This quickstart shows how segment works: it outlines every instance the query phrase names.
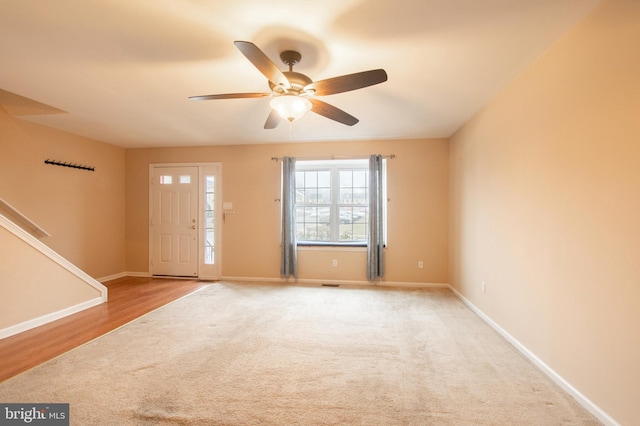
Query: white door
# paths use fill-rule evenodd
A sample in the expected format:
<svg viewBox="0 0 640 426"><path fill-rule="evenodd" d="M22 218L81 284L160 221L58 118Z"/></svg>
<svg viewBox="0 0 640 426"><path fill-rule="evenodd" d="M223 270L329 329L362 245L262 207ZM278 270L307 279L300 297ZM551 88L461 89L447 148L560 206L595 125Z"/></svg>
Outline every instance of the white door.
<svg viewBox="0 0 640 426"><path fill-rule="evenodd" d="M198 220L200 216L198 209L198 198L199 190L197 165L183 167L153 167L151 179L151 222L150 231L151 271L152 275L164 276L198 277Z"/></svg>

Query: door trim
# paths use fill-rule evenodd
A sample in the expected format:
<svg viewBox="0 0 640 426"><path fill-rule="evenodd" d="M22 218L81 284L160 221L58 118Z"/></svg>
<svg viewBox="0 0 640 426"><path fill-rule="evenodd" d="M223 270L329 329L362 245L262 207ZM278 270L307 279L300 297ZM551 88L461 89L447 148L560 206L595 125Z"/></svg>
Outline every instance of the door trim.
<svg viewBox="0 0 640 426"><path fill-rule="evenodd" d="M149 236L148 245L148 266L149 276L160 278L166 277L161 275L153 275L153 267L152 263L153 253L153 241L151 228L153 209L152 180L155 168L172 167L198 167L198 208L199 214L197 240L197 254L198 258L197 269L197 277L188 278L187 276L183 279L190 279L219 280L222 275L222 166L222 162L197 162L195 163L150 163L148 175L148 195L149 199L148 216L148 232ZM217 176L215 188L215 222L216 226L214 236L215 258L216 272L215 276L202 270L204 269L202 259L200 258L203 254L204 230L205 223L204 219L204 193L205 189L203 183L204 170L213 168L217 169ZM167 278L179 279L182 277L172 277Z"/></svg>

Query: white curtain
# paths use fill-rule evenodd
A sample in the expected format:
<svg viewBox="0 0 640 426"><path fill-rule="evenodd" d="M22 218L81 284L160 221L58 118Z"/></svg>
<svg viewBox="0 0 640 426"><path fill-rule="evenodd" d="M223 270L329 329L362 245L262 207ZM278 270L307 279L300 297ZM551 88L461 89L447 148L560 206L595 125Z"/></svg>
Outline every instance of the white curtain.
<svg viewBox="0 0 640 426"><path fill-rule="evenodd" d="M380 155L371 155L369 161L369 227L367 247L367 279L372 281L384 276L384 229L383 225L384 221L383 164L383 157Z"/></svg>
<svg viewBox="0 0 640 426"><path fill-rule="evenodd" d="M297 279L297 251L295 223L295 166L296 160L292 157L284 157L282 160L282 195L281 199L282 211L282 230L281 253L281 276L286 277L293 276Z"/></svg>

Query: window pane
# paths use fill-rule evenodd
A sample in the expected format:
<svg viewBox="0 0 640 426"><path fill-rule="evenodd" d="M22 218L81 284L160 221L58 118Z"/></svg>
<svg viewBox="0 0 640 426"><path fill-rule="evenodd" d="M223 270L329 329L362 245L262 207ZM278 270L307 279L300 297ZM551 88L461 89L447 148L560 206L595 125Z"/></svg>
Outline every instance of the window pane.
<svg viewBox="0 0 640 426"><path fill-rule="evenodd" d="M214 234L215 222L215 176L211 175L207 175L204 177L205 189L205 197L204 226L205 230L204 253L204 264L210 265L214 264L215 260ZM180 183L190 183L192 177L188 176L180 176Z"/></svg>
<svg viewBox="0 0 640 426"><path fill-rule="evenodd" d="M314 240L318 240L319 239L317 229L317 224L315 223L305 223L304 228L304 239Z"/></svg>
<svg viewBox="0 0 640 426"><path fill-rule="evenodd" d="M367 178L368 172L366 171L353 171L353 186L362 188L368 186L367 182Z"/></svg>
<svg viewBox="0 0 640 426"><path fill-rule="evenodd" d="M340 227L340 231L339 240L342 241L352 241L353 239L353 231L352 226L348 225L342 225L341 223Z"/></svg>
<svg viewBox="0 0 640 426"><path fill-rule="evenodd" d="M160 176L160 184L163 184L168 185L172 184L172 176L170 175L162 175L164 176Z"/></svg>
<svg viewBox="0 0 640 426"><path fill-rule="evenodd" d="M331 203L331 195L330 188L319 188L317 192L317 199L318 203L323 204L327 204Z"/></svg>
<svg viewBox="0 0 640 426"><path fill-rule="evenodd" d="M369 221L367 221L368 215L368 208L366 207L354 207L352 212L353 216L353 221L356 222L361 223L365 223Z"/></svg>
<svg viewBox="0 0 640 426"><path fill-rule="evenodd" d="M304 207L296 207L296 223L304 223L305 214L305 210Z"/></svg>
<svg viewBox="0 0 640 426"><path fill-rule="evenodd" d="M182 184L190 184L191 182L191 176L189 175L180 175L179 178L179 183Z"/></svg>
<svg viewBox="0 0 640 426"><path fill-rule="evenodd" d="M297 222L296 225L296 239L299 240L305 240L304 227L304 223L301 223Z"/></svg>
<svg viewBox="0 0 640 426"><path fill-rule="evenodd" d="M350 187L353 185L353 181L352 177L353 175L352 171L340 171L340 187Z"/></svg>
<svg viewBox="0 0 640 426"><path fill-rule="evenodd" d="M330 171L322 171L318 172L318 187L320 187L329 188L330 186L331 175Z"/></svg>
<svg viewBox="0 0 640 426"><path fill-rule="evenodd" d="M330 173L327 171L306 171L304 172L296 172L296 203L301 204L323 204L331 202L330 183Z"/></svg>
<svg viewBox="0 0 640 426"><path fill-rule="evenodd" d="M213 230L207 230L205 233L205 257L204 264L214 264L214 234Z"/></svg>
<svg viewBox="0 0 640 426"><path fill-rule="evenodd" d="M214 191L215 185L215 181L214 176L206 176L205 180L206 186L206 192L209 193L213 193Z"/></svg>
<svg viewBox="0 0 640 426"><path fill-rule="evenodd" d="M328 238L329 234L327 233L328 225L324 225L316 223L306 223L305 226L305 239L313 240L317 240L324 241L330 239Z"/></svg>
<svg viewBox="0 0 640 426"><path fill-rule="evenodd" d="M341 224L349 224L353 222L352 211L352 207L340 207L339 212L339 220Z"/></svg>
<svg viewBox="0 0 640 426"><path fill-rule="evenodd" d="M368 172L364 170L340 170L340 185L339 204L367 204L367 184L368 186L367 178Z"/></svg>
<svg viewBox="0 0 640 426"><path fill-rule="evenodd" d="M306 207L304 208L305 214L304 221L315 222L317 217L317 209L314 207Z"/></svg>
<svg viewBox="0 0 640 426"><path fill-rule="evenodd" d="M355 241L362 242L366 241L368 229L368 162L365 158L361 160L336 160L300 161L296 162L296 232L299 241L341 241L346 242Z"/></svg>
<svg viewBox="0 0 640 426"><path fill-rule="evenodd" d="M296 228L297 238L301 240L322 241L330 241L330 224L317 223L313 223L297 223Z"/></svg>
<svg viewBox="0 0 640 426"><path fill-rule="evenodd" d="M317 208L318 221L319 223L328 224L330 223L330 208L328 207L321 207Z"/></svg>
<svg viewBox="0 0 640 426"><path fill-rule="evenodd" d="M327 224L319 224L318 227L318 238L316 239L323 241L330 241L330 226L327 222Z"/></svg>
<svg viewBox="0 0 640 426"><path fill-rule="evenodd" d="M306 189L305 190L305 196L303 202L307 204L316 204L318 201L318 192L316 188L308 188Z"/></svg>
<svg viewBox="0 0 640 426"><path fill-rule="evenodd" d="M318 172L314 171L310 172L305 172L305 182L304 186L307 188L312 187L317 187L317 178Z"/></svg>
<svg viewBox="0 0 640 426"><path fill-rule="evenodd" d="M317 207L313 206L301 207L299 205L296 209L296 234L298 239L303 240L328 240L330 237L330 207Z"/></svg>
<svg viewBox="0 0 640 426"><path fill-rule="evenodd" d="M369 210L365 207L340 207L340 216L339 237L340 241L355 241L366 240L368 231L367 218L367 211Z"/></svg>
<svg viewBox="0 0 640 426"><path fill-rule="evenodd" d="M352 188L348 187L350 188L341 188L340 191L340 197L339 202L342 204L349 204L353 203L353 193Z"/></svg>
<svg viewBox="0 0 640 426"><path fill-rule="evenodd" d="M368 204L367 193L365 189L365 188L354 188L353 191L353 199L352 203L355 204Z"/></svg>

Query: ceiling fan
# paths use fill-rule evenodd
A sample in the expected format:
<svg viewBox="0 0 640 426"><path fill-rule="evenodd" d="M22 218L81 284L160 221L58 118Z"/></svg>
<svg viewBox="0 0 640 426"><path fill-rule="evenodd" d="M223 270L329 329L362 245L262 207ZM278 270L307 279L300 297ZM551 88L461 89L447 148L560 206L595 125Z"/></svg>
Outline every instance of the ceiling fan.
<svg viewBox="0 0 640 426"><path fill-rule="evenodd" d="M272 110L264 125L265 130L276 128L282 118L291 122L300 118L309 110L328 118L349 126L356 124L360 120L340 109L315 98L315 96L330 95L355 90L387 81L387 73L382 69L371 70L322 80L314 82L306 75L293 71L293 66L301 61L301 53L291 50L283 51L280 55L280 59L289 67L289 71L282 71L267 57L265 53L254 44L246 41L235 41L234 43L244 56L267 78L271 92L263 93L236 93L193 96L188 98L192 100L206 100L273 97L270 103Z"/></svg>

